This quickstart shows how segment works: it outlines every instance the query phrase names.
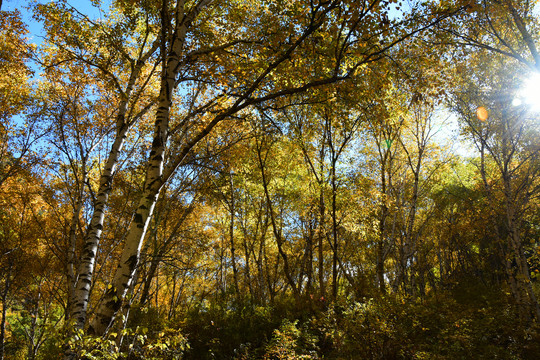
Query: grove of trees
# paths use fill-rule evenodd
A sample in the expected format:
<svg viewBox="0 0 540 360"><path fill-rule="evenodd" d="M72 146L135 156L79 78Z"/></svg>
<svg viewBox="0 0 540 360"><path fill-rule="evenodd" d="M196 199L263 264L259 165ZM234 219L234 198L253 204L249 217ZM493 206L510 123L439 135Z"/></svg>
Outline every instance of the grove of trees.
<svg viewBox="0 0 540 360"><path fill-rule="evenodd" d="M0 359L536 359L540 351L540 58L540 9L535 1L515 0L102 0L83 1L36 1L10 12L0 3ZM28 15L43 28L40 34L29 33Z"/></svg>

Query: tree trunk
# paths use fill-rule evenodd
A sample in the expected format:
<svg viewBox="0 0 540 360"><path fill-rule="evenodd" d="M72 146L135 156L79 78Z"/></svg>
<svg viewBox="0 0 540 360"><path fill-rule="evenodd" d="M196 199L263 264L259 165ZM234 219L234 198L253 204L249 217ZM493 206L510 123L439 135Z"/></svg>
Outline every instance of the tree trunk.
<svg viewBox="0 0 540 360"><path fill-rule="evenodd" d="M173 31L174 35L167 53L167 57L164 61L164 67L160 87L160 92L156 117L154 136L147 166L143 193L128 232L120 261L112 282L103 299L89 330L92 334L103 335L108 331L130 287L134 273L139 261L141 246L160 190L164 183L172 174L173 168L168 176L163 176L163 166L166 146L168 139L170 112L172 104L172 95L176 85L176 78L179 70L180 58L183 48L188 28L199 13L212 0L202 0L185 15L182 1L176 10L177 17ZM162 9L162 46L164 50L168 44L166 38L168 31L164 28L170 25L165 2ZM202 133L199 138L203 138L206 134Z"/></svg>
<svg viewBox="0 0 540 360"><path fill-rule="evenodd" d="M508 243L509 247L512 251L516 264L516 269L513 281L515 284L515 293L516 301L520 300L522 303L518 302L519 312L529 321L533 319L540 320L540 308L536 296L532 287L528 263L524 255L523 245L521 240L519 222L516 218L516 206L512 196L512 191L510 175L503 176L505 183L505 194L506 220L509 233L508 238Z"/></svg>
<svg viewBox="0 0 540 360"><path fill-rule="evenodd" d="M331 144L332 154L331 183L332 189L332 249L333 253L332 262L332 297L335 301L337 299L338 289L338 245L337 222L337 217L336 200L337 194L336 171L336 165L337 159L333 150L333 146Z"/></svg>
<svg viewBox="0 0 540 360"><path fill-rule="evenodd" d="M257 154L259 162L260 169L262 177L262 183L268 208L270 219L271 224L278 248L278 252L282 259L284 263L284 271L287 282L291 288L295 297L295 299L299 300L299 292L295 282L292 276L289 261L288 256L284 249L283 244L283 240L282 236L281 231L278 227L269 193L268 186L268 182L266 178L265 164L262 158L261 149L261 145L257 144Z"/></svg>
<svg viewBox="0 0 540 360"><path fill-rule="evenodd" d="M388 208L386 204L387 198L386 175L386 154L381 164L381 192L382 196L381 205L381 212L379 220L379 237L377 247L377 260L376 269L379 286L379 288L382 294L386 294L386 286L384 276L385 249L386 225L386 221L388 214Z"/></svg>
<svg viewBox="0 0 540 360"><path fill-rule="evenodd" d="M377 277L381 294L386 294L386 285L384 275L385 272L384 267L384 243L380 239L377 245L377 260L376 267Z"/></svg>
<svg viewBox="0 0 540 360"><path fill-rule="evenodd" d="M101 174L92 217L87 232L78 270L76 275L69 275L74 277L75 282L73 292L74 292L72 304L69 317L74 320L74 329L82 329L86 322L88 305L96 258L104 224L105 210L108 204L108 199L112 189L112 184L119 157L123 148L127 133L135 121L128 122L126 116L128 109L128 104L136 82L139 77L146 60L156 51L155 44L145 55L140 58L138 63L131 74L125 91L122 95L122 99L119 105L116 120L116 130L115 139L112 145L104 168ZM147 106L134 118L137 119L144 115L151 106Z"/></svg>
<svg viewBox="0 0 540 360"><path fill-rule="evenodd" d="M80 265L77 274L78 274L74 288L74 295L71 310L70 318L74 320L74 329L82 329L86 323L87 311L91 287L97 252L104 222L105 209L107 205L109 195L112 189L112 182L119 155L122 149L128 128L124 123L117 131L116 137L111 149L108 159L100 179L100 186L96 198L93 215L88 230L80 261ZM124 104L124 110L120 110L125 114L127 104Z"/></svg>
<svg viewBox="0 0 540 360"><path fill-rule="evenodd" d="M231 196L229 209L230 215L229 234L231 249L231 258L233 273L233 278L235 295L238 297L240 293L238 278L238 271L236 261L234 231L235 207L235 200L233 178L233 174L230 172L229 177Z"/></svg>
<svg viewBox="0 0 540 360"><path fill-rule="evenodd" d="M150 267L146 275L141 296L139 301L141 306L145 305L149 298L151 284L162 256L161 252L153 255L151 260Z"/></svg>
<svg viewBox="0 0 540 360"><path fill-rule="evenodd" d="M105 334L110 327L116 313L121 307L122 302L130 286L133 275L138 263L143 239L146 233L147 228L162 185L161 178L165 145L167 141L169 113L171 102L169 93L174 85L174 76L168 76L162 85L158 110L157 110L154 139L147 167L144 189L133 220L130 225L119 264L114 277L96 313L96 317L92 323L90 332L99 335ZM94 231L101 232L101 228Z"/></svg>
<svg viewBox="0 0 540 360"><path fill-rule="evenodd" d="M250 297L253 301L254 298L254 294L251 276L251 254L253 251L253 244L250 246L248 243L248 235L244 225L243 227L244 231L243 232L243 246L245 261L245 281L248 287Z"/></svg>
<svg viewBox="0 0 540 360"><path fill-rule="evenodd" d="M78 275L75 272L75 254L77 243L77 230L79 226L79 220L83 205L84 187L87 180L86 161L83 161L83 174L82 179L79 185L78 197L72 217L69 230L67 249L66 274L67 272L67 291L66 320L70 321L70 316L72 316L73 307L75 303L75 293Z"/></svg>
<svg viewBox="0 0 540 360"><path fill-rule="evenodd" d="M11 285L11 279L12 265L11 256L10 258L7 271L5 272L5 276L4 287L2 293L2 316L0 324L0 360L4 360L5 352L5 345L6 323L6 316L9 290Z"/></svg>
<svg viewBox="0 0 540 360"><path fill-rule="evenodd" d="M318 272L320 296L320 300L324 300L326 295L325 271L324 266L324 239L326 236L326 230L325 226L326 220L326 206L324 196L323 175L324 177L324 162L326 154L326 141L327 131L324 129L322 136L321 147L319 150L319 157L320 161L318 181L319 189L319 213L318 236Z"/></svg>
<svg viewBox="0 0 540 360"><path fill-rule="evenodd" d="M306 251L305 255L306 273L307 280L306 281L305 294L308 296L312 295L313 273L313 245L314 231L312 217L313 215L311 211L309 212L310 218L308 221L308 232L306 242Z"/></svg>

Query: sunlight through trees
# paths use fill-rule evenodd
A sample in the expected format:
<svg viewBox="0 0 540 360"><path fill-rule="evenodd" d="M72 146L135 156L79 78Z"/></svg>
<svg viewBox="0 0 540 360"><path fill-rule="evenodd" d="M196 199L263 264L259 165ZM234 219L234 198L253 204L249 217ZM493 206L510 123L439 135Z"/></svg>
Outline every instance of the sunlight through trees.
<svg viewBox="0 0 540 360"><path fill-rule="evenodd" d="M540 350L540 69L538 11L535 2L512 0L491 1L225 0L127 0L78 2L62 0L33 3L14 11L8 0L0 14L0 306L0 359L442 359L473 358L535 359ZM32 16L43 32L32 34L24 20Z"/></svg>

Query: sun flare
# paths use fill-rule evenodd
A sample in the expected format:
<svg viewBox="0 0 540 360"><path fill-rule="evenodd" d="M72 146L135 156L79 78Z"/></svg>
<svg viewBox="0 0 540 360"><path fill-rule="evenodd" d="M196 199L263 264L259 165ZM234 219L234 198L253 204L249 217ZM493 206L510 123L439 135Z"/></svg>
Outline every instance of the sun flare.
<svg viewBox="0 0 540 360"><path fill-rule="evenodd" d="M513 106L518 106L524 104L528 106L535 111L540 111L540 73L534 72L528 79L524 81L522 89L518 93L516 98L512 102Z"/></svg>

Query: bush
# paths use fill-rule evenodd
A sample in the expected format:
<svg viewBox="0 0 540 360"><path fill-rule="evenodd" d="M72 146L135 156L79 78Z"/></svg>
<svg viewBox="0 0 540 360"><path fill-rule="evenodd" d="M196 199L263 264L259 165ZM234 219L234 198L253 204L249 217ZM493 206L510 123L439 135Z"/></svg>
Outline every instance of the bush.
<svg viewBox="0 0 540 360"><path fill-rule="evenodd" d="M207 307L201 307L194 309L188 313L182 325L182 329L187 335L190 341L191 348L186 354L186 359L208 359L259 358L264 354L264 347L267 341L271 338L273 330L279 326L281 318L270 306L259 306L246 303L216 303L211 304Z"/></svg>
<svg viewBox="0 0 540 360"><path fill-rule="evenodd" d="M540 332L537 325L528 326L520 322L504 293L480 287L458 286L450 291L434 294L423 299L394 296L390 296L331 304L324 309L313 311L313 307L307 306L305 311L286 302L270 306L220 302L200 307L188 313L180 323L174 325L189 338L190 348L184 338L185 347L181 347L186 359L263 359L267 360L296 359L425 359L445 360L464 359L536 359L540 349ZM148 338L146 344L152 344L160 339Z"/></svg>
<svg viewBox="0 0 540 360"><path fill-rule="evenodd" d="M290 322L289 320L285 319L279 329L274 330L272 338L267 346L267 350L263 359L282 360L311 359L317 359L318 357L316 344L318 339L308 331L306 327L300 329L297 327L298 321Z"/></svg>
<svg viewBox="0 0 540 360"><path fill-rule="evenodd" d="M320 355L330 359L489 359L536 359L540 349L540 337L537 325L528 328L524 326L508 304L496 297L473 303L459 303L451 296L441 296L423 300L400 299L396 296L350 303L342 306L335 306L323 313L319 314L311 320L312 333L317 334L319 341Z"/></svg>

